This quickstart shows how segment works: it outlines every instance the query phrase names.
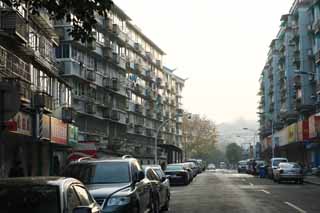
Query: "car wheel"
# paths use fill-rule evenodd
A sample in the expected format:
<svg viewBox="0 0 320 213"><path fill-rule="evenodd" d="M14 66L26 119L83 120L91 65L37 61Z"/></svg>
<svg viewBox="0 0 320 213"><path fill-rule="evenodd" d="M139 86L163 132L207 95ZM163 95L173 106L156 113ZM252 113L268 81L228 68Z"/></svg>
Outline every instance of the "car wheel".
<svg viewBox="0 0 320 213"><path fill-rule="evenodd" d="M169 192L167 192L167 199L164 206L163 205L162 210L167 211L169 210L170 196Z"/></svg>

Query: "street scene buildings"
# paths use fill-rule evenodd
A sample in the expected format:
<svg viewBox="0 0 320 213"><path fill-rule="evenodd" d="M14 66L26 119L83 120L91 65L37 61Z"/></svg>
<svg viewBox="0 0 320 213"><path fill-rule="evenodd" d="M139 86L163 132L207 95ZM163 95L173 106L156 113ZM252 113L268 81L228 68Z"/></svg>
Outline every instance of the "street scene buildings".
<svg viewBox="0 0 320 213"><path fill-rule="evenodd" d="M2 81L19 84L20 109L13 119L6 121L7 129L1 139L1 153L0 166L1 176L7 176L10 167L17 161L21 162L27 175L54 175L69 160L85 156L102 157L131 155L139 159L141 163L149 164L154 163L155 136L158 140L158 163L164 162L169 163L182 161L182 102L182 91L185 80L174 74L174 70L164 66L163 58L166 53L143 33L120 8L115 5L107 18L99 17L93 33L94 41L83 43L75 40L69 35L70 23L63 21L52 21L44 12L39 15L31 15L22 6L20 10L9 9L2 3L0 10L0 76Z"/></svg>
<svg viewBox="0 0 320 213"><path fill-rule="evenodd" d="M260 84L260 90L259 94L261 98L259 107L260 125L260 134L262 149L262 154L267 160L272 156L286 157L291 161L295 161L311 167L320 165L320 147L318 143L320 130L319 126L320 122L319 106L320 100L320 67L319 69L320 55L319 37L320 29L320 1L295 1L289 12L281 17L281 26L275 39L271 42L267 60L261 75Z"/></svg>

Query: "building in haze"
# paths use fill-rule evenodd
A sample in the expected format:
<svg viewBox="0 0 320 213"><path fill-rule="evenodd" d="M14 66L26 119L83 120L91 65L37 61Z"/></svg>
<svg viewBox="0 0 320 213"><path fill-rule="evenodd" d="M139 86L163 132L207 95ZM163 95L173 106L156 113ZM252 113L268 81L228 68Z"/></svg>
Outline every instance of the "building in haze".
<svg viewBox="0 0 320 213"><path fill-rule="evenodd" d="M178 117L181 107L181 96L184 80L174 74L172 70L163 66L164 51L150 39L133 23L128 15L118 7L115 4L107 19L98 16L98 22L94 28L93 35L97 41L84 43L74 41L67 31L71 28L71 24L64 21L57 21L54 26L60 37L60 46L55 50L57 61L60 67L60 76L72 86L72 99L73 107L77 113L75 121L79 128L79 147L83 146L90 147L98 157L130 154L138 158L145 164L154 163L154 156L156 131L163 122L169 122L161 130L158 136L158 156L161 161L176 162L182 160L181 139L181 121Z"/></svg>
<svg viewBox="0 0 320 213"><path fill-rule="evenodd" d="M259 111L260 119L260 135L262 143L262 151L265 158L270 158L273 151L275 156L289 157L289 161L298 161L307 165L320 165L320 148L316 142L319 138L320 134L319 122L320 100L320 68L319 70L320 54L319 36L320 30L320 1L304 0L296 0L293 4L288 14L282 15L280 29L276 37L271 43L268 57L260 78L260 89L259 93L260 97Z"/></svg>

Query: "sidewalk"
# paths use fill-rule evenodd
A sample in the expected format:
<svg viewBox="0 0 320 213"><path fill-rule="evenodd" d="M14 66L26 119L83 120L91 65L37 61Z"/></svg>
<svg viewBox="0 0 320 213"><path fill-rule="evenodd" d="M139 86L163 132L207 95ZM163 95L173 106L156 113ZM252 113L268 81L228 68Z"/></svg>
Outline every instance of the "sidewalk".
<svg viewBox="0 0 320 213"><path fill-rule="evenodd" d="M313 175L306 175L304 178L304 182L307 183L316 185L320 185L320 177Z"/></svg>

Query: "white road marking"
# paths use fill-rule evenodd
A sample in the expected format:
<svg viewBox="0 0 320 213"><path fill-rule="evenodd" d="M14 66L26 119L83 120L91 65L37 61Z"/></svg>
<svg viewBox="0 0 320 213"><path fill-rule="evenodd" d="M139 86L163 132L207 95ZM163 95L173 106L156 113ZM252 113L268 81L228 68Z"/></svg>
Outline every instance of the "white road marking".
<svg viewBox="0 0 320 213"><path fill-rule="evenodd" d="M241 179L242 181L246 181L246 179Z"/></svg>
<svg viewBox="0 0 320 213"><path fill-rule="evenodd" d="M249 182L250 186L254 186L255 185L250 182L250 184Z"/></svg>
<svg viewBox="0 0 320 213"><path fill-rule="evenodd" d="M303 213L308 213L306 211L293 204L289 202L284 202L285 204L297 210L298 212Z"/></svg>
<svg viewBox="0 0 320 213"><path fill-rule="evenodd" d="M265 193L266 194L271 194L269 191L265 190L260 190L260 191Z"/></svg>

